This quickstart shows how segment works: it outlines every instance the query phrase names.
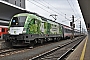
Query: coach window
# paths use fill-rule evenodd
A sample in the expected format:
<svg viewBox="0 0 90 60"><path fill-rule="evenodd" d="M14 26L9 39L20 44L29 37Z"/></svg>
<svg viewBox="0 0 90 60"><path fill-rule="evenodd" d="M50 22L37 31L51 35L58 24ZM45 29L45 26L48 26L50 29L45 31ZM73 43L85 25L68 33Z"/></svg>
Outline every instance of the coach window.
<svg viewBox="0 0 90 60"><path fill-rule="evenodd" d="M5 32L5 30L6 29L2 28L2 32Z"/></svg>
<svg viewBox="0 0 90 60"><path fill-rule="evenodd" d="M66 29L67 34L68 33L68 29Z"/></svg>

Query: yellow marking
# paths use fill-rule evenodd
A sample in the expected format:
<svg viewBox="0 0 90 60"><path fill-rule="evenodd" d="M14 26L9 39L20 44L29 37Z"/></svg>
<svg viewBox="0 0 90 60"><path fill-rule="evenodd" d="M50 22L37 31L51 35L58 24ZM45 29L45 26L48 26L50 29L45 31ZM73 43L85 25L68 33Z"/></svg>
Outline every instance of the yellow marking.
<svg viewBox="0 0 90 60"><path fill-rule="evenodd" d="M87 42L88 38L89 37L87 37L85 42L83 50L81 55L80 60L84 60L84 58L86 47Z"/></svg>

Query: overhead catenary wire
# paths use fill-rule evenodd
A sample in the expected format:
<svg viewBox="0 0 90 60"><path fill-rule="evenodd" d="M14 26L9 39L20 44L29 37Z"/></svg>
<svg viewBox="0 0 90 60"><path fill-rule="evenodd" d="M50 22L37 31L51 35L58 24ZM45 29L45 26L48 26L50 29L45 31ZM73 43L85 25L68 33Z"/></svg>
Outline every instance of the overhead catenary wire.
<svg viewBox="0 0 90 60"><path fill-rule="evenodd" d="M46 3L50 6L54 8L54 10L56 10L60 12L59 14L62 13L62 14L65 17L65 19L67 19L68 20L71 21L70 19L66 18L66 13L64 13L59 10L49 3L44 0L43 0L43 2L41 0L38 0L41 1L44 5ZM43 2L45 2L44 4ZM49 7L48 8L49 8ZM65 16L64 15L65 15ZM66 21L66 20L65 21Z"/></svg>
<svg viewBox="0 0 90 60"><path fill-rule="evenodd" d="M72 1L73 0L71 0L72 6L73 6L75 11L78 13L75 6L74 5ZM79 18L74 21L74 22L78 21L81 17L79 15Z"/></svg>
<svg viewBox="0 0 90 60"><path fill-rule="evenodd" d="M43 2L40 0L38 1L41 1L43 3L44 2L48 4L48 5L52 7L56 10L62 13L62 14L66 14L62 12L49 3L44 0L43 1Z"/></svg>
<svg viewBox="0 0 90 60"><path fill-rule="evenodd" d="M48 7L34 0L32 0L39 4L55 12L59 14L59 13ZM62 14L59 15L64 16Z"/></svg>
<svg viewBox="0 0 90 60"><path fill-rule="evenodd" d="M33 4L42 9L47 12L51 14L50 12L41 7L34 3L29 0L26 0Z"/></svg>
<svg viewBox="0 0 90 60"><path fill-rule="evenodd" d="M79 20L80 19L82 18L80 16L78 19L73 22L75 22Z"/></svg>
<svg viewBox="0 0 90 60"><path fill-rule="evenodd" d="M29 0L26 0L33 4L42 9L47 12L51 14L52 13L48 11L41 7L34 3ZM61 19L60 17L59 19Z"/></svg>
<svg viewBox="0 0 90 60"><path fill-rule="evenodd" d="M46 3L47 4L52 7L56 10L62 13L62 14L65 14L65 19L68 19L61 22L66 22L68 20L69 21L72 21L66 17L66 13L64 13L55 8L54 6L44 0L42 0L42 1L41 0L38 0L41 1L43 3L44 4ZM45 3L43 3L44 1ZM43 1L43 2L42 1Z"/></svg>
<svg viewBox="0 0 90 60"><path fill-rule="evenodd" d="M74 2L73 4L72 0L71 1L72 5L74 8L74 9L78 15L79 15L77 11L75 5L74 7ZM81 16L79 16L79 17L80 17Z"/></svg>
<svg viewBox="0 0 90 60"><path fill-rule="evenodd" d="M52 9L47 7L47 6L44 5L40 3L35 0L32 0L39 4L45 7L46 8L47 8L55 12L61 16L65 17L65 16ZM66 18L67 20L72 21L70 19Z"/></svg>
<svg viewBox="0 0 90 60"><path fill-rule="evenodd" d="M72 4L72 5L74 7L73 12L75 10L75 12L74 13L76 14L76 13L78 14L78 12L77 12L76 8L73 3L72 0L70 0ZM46 2L45 0L42 0L51 6L58 11L55 7L48 3L48 2ZM79 18L75 22L78 20L82 17L79 16ZM64 14L63 12L60 13ZM41 0L39 0L40 2ZM63 20L62 22L64 22ZM67 18L65 17L65 18ZM76 12L76 13L75 12ZM66 14L65 14L66 15ZM77 16L77 15L76 15ZM66 20L65 20L66 21Z"/></svg>
<svg viewBox="0 0 90 60"><path fill-rule="evenodd" d="M69 1L70 0L67 0L68 3L72 10L75 16L76 14L74 11L74 10L71 5Z"/></svg>

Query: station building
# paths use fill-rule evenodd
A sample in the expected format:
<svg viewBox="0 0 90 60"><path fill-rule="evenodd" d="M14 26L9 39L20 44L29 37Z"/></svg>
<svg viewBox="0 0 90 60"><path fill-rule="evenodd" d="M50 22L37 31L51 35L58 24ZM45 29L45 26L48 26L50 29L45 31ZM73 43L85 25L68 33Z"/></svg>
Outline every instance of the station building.
<svg viewBox="0 0 90 60"><path fill-rule="evenodd" d="M15 5L25 9L25 0L2 0L7 2Z"/></svg>

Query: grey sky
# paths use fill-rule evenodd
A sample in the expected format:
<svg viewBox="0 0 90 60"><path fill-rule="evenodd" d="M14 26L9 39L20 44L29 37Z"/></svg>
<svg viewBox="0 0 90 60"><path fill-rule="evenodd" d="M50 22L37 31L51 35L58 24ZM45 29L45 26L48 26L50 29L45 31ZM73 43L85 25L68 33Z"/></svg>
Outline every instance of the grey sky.
<svg viewBox="0 0 90 60"><path fill-rule="evenodd" d="M85 26L83 18L78 4L77 0L26 0L26 9L32 12L34 12L38 13L38 14L50 19L51 19L55 20L50 16L50 14L54 14L58 15L57 18L57 20L56 21L60 23L62 23L69 26L71 24L68 22L71 22L66 19L65 20L65 15L66 13L66 18L71 19L69 20L73 19L70 17L73 15L75 15L75 20L79 19L79 20L75 22L76 26L76 28L79 28L80 22L79 24L80 19L82 21L82 25L85 29Z"/></svg>

